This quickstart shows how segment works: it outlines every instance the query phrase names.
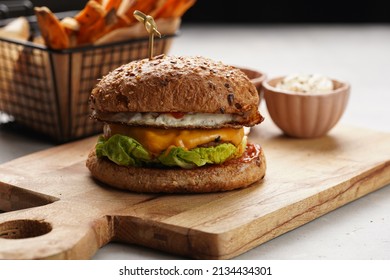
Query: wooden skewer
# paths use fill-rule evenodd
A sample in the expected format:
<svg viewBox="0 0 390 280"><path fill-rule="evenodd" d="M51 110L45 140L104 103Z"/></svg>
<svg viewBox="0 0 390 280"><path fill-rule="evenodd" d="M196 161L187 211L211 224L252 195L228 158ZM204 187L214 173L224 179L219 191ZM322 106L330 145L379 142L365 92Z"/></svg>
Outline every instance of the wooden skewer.
<svg viewBox="0 0 390 280"><path fill-rule="evenodd" d="M161 33L157 30L157 26L152 16L148 15L146 15L140 11L139 10L135 10L133 14L136 19L142 23L143 23L146 29L149 34L149 44L148 53L150 61L153 57L154 35L156 34L160 39L161 37Z"/></svg>

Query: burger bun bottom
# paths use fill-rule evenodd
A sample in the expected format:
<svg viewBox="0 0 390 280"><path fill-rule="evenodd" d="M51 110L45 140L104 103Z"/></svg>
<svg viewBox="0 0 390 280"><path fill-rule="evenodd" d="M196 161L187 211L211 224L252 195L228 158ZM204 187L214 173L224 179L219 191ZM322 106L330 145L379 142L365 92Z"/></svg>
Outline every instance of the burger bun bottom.
<svg viewBox="0 0 390 280"><path fill-rule="evenodd" d="M141 193L203 193L227 191L247 187L263 178L266 170L266 160L262 148L260 148L258 155L250 160L245 161L237 159L229 161L219 165L210 165L192 169L170 168L156 168L134 167L120 166L105 158L97 158L94 148L89 155L86 164L94 178L112 187L125 190Z"/></svg>

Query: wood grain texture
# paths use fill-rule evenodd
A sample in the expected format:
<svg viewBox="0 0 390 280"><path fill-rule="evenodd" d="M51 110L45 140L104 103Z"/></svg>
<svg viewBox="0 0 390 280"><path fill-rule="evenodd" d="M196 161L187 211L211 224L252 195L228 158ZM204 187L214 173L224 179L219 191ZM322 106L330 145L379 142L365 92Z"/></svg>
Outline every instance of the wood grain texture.
<svg viewBox="0 0 390 280"><path fill-rule="evenodd" d="M0 211L6 211L0 214L0 259L88 259L104 244L114 241L136 244L196 259L230 259L288 231L292 230L322 215L390 183L390 134L353 127L338 125L326 136L316 139L305 140L286 137L267 119L263 124L253 129L250 136L251 141L263 144L268 166L265 179L249 188L222 193L179 195L162 195L138 194L112 189L92 179L85 165L87 154L96 141L95 137L59 146L14 160L0 166Z"/></svg>

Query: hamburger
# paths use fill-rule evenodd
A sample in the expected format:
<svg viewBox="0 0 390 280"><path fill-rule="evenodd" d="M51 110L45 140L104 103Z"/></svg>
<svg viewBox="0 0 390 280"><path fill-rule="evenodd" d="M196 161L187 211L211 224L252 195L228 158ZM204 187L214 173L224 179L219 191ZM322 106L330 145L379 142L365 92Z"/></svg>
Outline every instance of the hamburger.
<svg viewBox="0 0 390 280"><path fill-rule="evenodd" d="M144 193L199 193L224 191L247 187L265 177L266 163L263 150L260 145L248 142L244 127L250 128L262 122L263 118L258 109L259 95L255 86L240 69L200 56L172 56L162 55L151 59L136 60L121 66L103 77L92 91L90 98L91 117L97 121L104 123L103 133L98 139L95 147L90 151L86 164L94 178L115 188Z"/></svg>

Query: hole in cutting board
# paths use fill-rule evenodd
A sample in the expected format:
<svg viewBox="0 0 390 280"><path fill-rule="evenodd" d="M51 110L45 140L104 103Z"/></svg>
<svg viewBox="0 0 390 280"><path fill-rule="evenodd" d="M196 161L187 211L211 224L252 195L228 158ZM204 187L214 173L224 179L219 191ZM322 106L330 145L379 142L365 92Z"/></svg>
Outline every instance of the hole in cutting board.
<svg viewBox="0 0 390 280"><path fill-rule="evenodd" d="M11 239L19 239L30 238L40 236L50 232L52 228L51 224L43 221L33 220L22 219L18 220L8 221L0 224L0 238Z"/></svg>
<svg viewBox="0 0 390 280"><path fill-rule="evenodd" d="M40 206L47 205L60 199L54 197L24 189L19 187L13 186L8 184L0 183L0 214L3 212L7 212L24 209Z"/></svg>

